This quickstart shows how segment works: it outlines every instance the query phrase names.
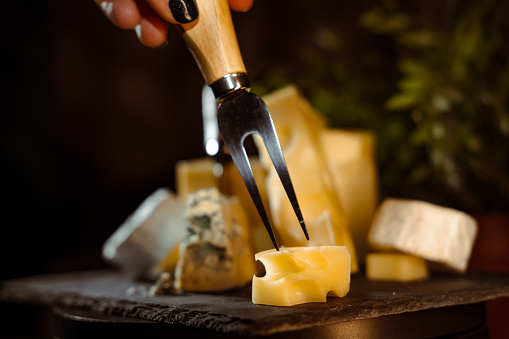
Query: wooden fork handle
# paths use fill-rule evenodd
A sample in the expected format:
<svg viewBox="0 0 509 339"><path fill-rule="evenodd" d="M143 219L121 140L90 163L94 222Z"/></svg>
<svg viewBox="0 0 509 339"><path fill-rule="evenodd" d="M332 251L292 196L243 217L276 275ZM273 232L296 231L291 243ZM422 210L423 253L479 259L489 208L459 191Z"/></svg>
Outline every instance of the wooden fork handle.
<svg viewBox="0 0 509 339"><path fill-rule="evenodd" d="M227 0L196 0L199 13L198 19L191 23L180 25L182 37L198 65L207 84L210 85L217 80L229 74L236 73L246 73L244 63L238 45L231 17L230 9Z"/></svg>

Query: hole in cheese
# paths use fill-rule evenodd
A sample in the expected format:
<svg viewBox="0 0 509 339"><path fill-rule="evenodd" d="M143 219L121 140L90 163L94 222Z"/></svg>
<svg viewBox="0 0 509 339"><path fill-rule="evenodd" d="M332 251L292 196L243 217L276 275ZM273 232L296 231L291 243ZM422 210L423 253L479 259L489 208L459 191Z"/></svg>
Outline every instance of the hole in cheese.
<svg viewBox="0 0 509 339"><path fill-rule="evenodd" d="M264 277L266 274L265 265L264 267L263 263L258 260L256 260L255 265L255 276L258 277Z"/></svg>

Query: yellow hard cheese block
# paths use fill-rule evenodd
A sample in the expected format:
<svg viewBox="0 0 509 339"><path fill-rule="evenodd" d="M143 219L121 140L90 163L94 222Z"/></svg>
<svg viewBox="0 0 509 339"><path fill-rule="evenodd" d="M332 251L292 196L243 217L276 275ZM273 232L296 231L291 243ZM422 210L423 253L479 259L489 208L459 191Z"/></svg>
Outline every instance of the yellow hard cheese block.
<svg viewBox="0 0 509 339"><path fill-rule="evenodd" d="M321 147L320 135L325 129L325 122L299 93L295 87L289 86L268 95L264 99L271 113L281 144L290 174L309 233L310 241L306 240L290 203L263 145L259 142L257 143L262 163L269 171L267 179L267 189L273 222L281 243L286 246L308 246L341 245L347 246L352 258L351 268L353 273L358 271L358 266L354 243L348 228L348 223L345 211L335 190L335 186Z"/></svg>
<svg viewBox="0 0 509 339"><path fill-rule="evenodd" d="M152 276L157 276L161 274L163 272L172 272L174 271L178 261L178 259L179 243L176 243L161 261L156 264L151 270L153 272Z"/></svg>
<svg viewBox="0 0 509 339"><path fill-rule="evenodd" d="M182 201L185 201L187 195L201 189L205 189L218 186L217 180L214 174L215 161L211 158L197 158L195 159L179 161L175 166L176 180L176 188L177 194Z"/></svg>
<svg viewBox="0 0 509 339"><path fill-rule="evenodd" d="M364 258L368 250L366 239L373 216L379 200L379 187L378 171L375 159L375 138L372 133L364 131L350 131L334 129L325 129L320 134L320 142L332 179L334 191L338 196L345 214L348 228L353 238L359 261Z"/></svg>
<svg viewBox="0 0 509 339"><path fill-rule="evenodd" d="M341 297L345 296L348 292L350 287L350 256L345 246L318 246L316 247L282 247L279 252L274 249L258 253L254 257L265 266L266 275L262 277L253 276L252 289L252 303L261 304L277 306L289 306L311 302L327 302L327 295Z"/></svg>
<svg viewBox="0 0 509 339"><path fill-rule="evenodd" d="M425 279L429 276L428 268L426 260L411 255L395 253L369 253L366 257L366 277L371 280L404 282L417 281Z"/></svg>

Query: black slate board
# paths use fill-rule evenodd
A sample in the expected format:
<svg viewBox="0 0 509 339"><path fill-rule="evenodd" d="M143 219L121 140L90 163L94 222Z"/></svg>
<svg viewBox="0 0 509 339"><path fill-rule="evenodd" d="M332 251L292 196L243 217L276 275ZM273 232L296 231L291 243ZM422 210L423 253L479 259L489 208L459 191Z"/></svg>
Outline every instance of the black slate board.
<svg viewBox="0 0 509 339"><path fill-rule="evenodd" d="M435 276L423 282L409 283L388 283L367 281L362 275L352 275L351 290L345 298L329 298L328 303L312 303L288 307L277 307L251 304L251 288L220 294L200 294L186 293L178 295L158 296L152 297L144 295L143 291L147 291L150 285L146 283L134 281L120 272L112 270L99 270L40 276L5 281L0 284L0 302L80 308L107 315L118 315L215 331L240 335L266 335L299 330L351 321L459 305L473 304L509 296L509 274L470 272L461 276ZM126 293L134 290L134 294Z"/></svg>

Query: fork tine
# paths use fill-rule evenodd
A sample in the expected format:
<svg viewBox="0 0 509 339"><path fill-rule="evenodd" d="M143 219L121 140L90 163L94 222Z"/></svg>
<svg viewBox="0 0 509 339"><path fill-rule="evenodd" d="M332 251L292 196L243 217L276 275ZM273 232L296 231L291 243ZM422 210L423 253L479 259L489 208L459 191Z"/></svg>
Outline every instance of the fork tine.
<svg viewBox="0 0 509 339"><path fill-rule="evenodd" d="M280 179L301 227L305 235L307 240L309 240L309 236L302 214L294 189L286 163L277 135L275 133L266 133L262 138L264 142L265 146ZM272 120L271 123L273 125Z"/></svg>
<svg viewBox="0 0 509 339"><path fill-rule="evenodd" d="M283 153L280 145L272 118L267 107L261 98L251 93L248 93L258 102L259 106L252 116L253 131L261 136L268 153L279 177L292 206L292 207L307 240L309 240L309 236L295 192Z"/></svg>
<svg viewBox="0 0 509 339"><path fill-rule="evenodd" d="M277 242L261 198L247 154L243 145L246 136L257 132L258 128L259 113L260 109L257 101L254 100L255 105L253 105L253 94L240 89L237 94L226 100L220 102L217 112L218 126L224 142L242 178L269 235L276 249L279 250Z"/></svg>
<svg viewBox="0 0 509 339"><path fill-rule="evenodd" d="M236 94L220 103L217 116L219 129L227 148L245 183L273 243L277 250L279 250L277 243L259 193L249 161L243 145L246 136L256 133L260 135L278 174L305 236L309 241L309 237L290 177L273 122L267 107L261 98L250 92L241 90Z"/></svg>
<svg viewBox="0 0 509 339"><path fill-rule="evenodd" d="M242 144L242 139L240 144L235 143L234 145L231 144L227 146L233 161L237 167L242 178L255 205L257 210L272 241L275 248L279 251L279 247L272 229L265 209L256 183L248 157Z"/></svg>

